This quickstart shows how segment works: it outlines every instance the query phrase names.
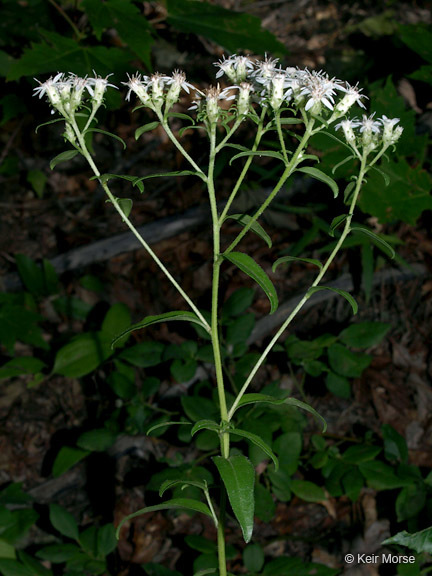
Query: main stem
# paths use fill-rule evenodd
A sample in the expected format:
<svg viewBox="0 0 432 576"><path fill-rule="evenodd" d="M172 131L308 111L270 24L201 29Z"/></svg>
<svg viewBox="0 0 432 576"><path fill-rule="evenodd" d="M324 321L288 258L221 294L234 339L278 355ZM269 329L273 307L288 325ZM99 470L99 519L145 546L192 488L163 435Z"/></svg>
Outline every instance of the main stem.
<svg viewBox="0 0 432 576"><path fill-rule="evenodd" d="M211 210L213 229L213 266L212 289L211 318L211 335L215 366L216 379L220 410L221 423L228 422L228 415L225 392L219 337L219 326L218 311L220 270L222 259L220 253L220 227L214 183L214 169L217 151L216 146L216 123L210 127L210 151L207 184ZM225 527L226 493L222 484L217 533L217 537L219 572L219 576L226 576ZM222 458L229 458L229 431L221 434L220 442Z"/></svg>
<svg viewBox="0 0 432 576"><path fill-rule="evenodd" d="M358 197L365 175L367 171L366 164L367 159L365 155L361 159L361 164L357 180L349 210L343 231L336 245L314 281L306 293L284 322L263 352L250 373L235 400L228 414L228 422L232 419L240 401L260 367L279 338L287 328L309 298L309 293L310 289L318 286L337 254L351 229L351 222Z"/></svg>

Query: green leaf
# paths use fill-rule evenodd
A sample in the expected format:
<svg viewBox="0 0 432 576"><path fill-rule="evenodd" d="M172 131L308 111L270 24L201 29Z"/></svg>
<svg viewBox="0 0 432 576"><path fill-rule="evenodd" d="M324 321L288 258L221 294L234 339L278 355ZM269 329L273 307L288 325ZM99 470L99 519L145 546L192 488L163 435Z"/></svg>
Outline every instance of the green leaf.
<svg viewBox="0 0 432 576"><path fill-rule="evenodd" d="M44 566L37 560L28 554L20 550L18 554L20 560L24 566L30 570L33 576L53 576L52 570L49 570Z"/></svg>
<svg viewBox="0 0 432 576"><path fill-rule="evenodd" d="M273 35L262 27L260 18L251 15L230 10L204 2L185 0L167 0L168 23L182 32L196 34L208 38L233 53L246 49L258 54L262 54L266 51L270 53L285 53L286 49Z"/></svg>
<svg viewBox="0 0 432 576"><path fill-rule="evenodd" d="M8 378L12 378L20 375L27 374L36 374L42 370L45 365L42 361L37 358L32 357L20 357L14 358L3 365L0 369L0 379Z"/></svg>
<svg viewBox="0 0 432 576"><path fill-rule="evenodd" d="M154 121L149 123L148 123L138 128L135 132L135 139L138 140L141 135L149 131L153 130L160 125L160 121Z"/></svg>
<svg viewBox="0 0 432 576"><path fill-rule="evenodd" d="M2 558L0 558L0 573L4 576L34 576L34 572L21 564L17 560Z"/></svg>
<svg viewBox="0 0 432 576"><path fill-rule="evenodd" d="M260 448L267 456L271 458L274 464L276 471L279 467L279 463L277 457L267 443L263 441L261 437L255 434L248 431L236 428L232 428L229 432L235 435L240 436L245 438Z"/></svg>
<svg viewBox="0 0 432 576"><path fill-rule="evenodd" d="M27 174L27 182L30 183L38 198L42 198L45 190L46 184L48 179L45 173L40 170L29 170Z"/></svg>
<svg viewBox="0 0 432 576"><path fill-rule="evenodd" d="M232 509L241 527L245 542L248 543L252 537L254 518L254 494L255 472L254 468L249 460L244 455L235 455L227 459L219 456L213 458L225 486Z"/></svg>
<svg viewBox="0 0 432 576"><path fill-rule="evenodd" d="M376 490L391 490L396 488L400 488L412 484L412 479L402 479L398 477L390 466L380 461L367 461L359 465L359 469L365 478L368 484L368 486Z"/></svg>
<svg viewBox="0 0 432 576"><path fill-rule="evenodd" d="M133 202L131 199L125 198L117 198L117 203L125 217L126 218L128 218L131 212L133 206Z"/></svg>
<svg viewBox="0 0 432 576"><path fill-rule="evenodd" d="M312 264L316 266L320 269L322 269L322 264L318 259L303 258L291 256L285 256L276 260L272 266L272 271L275 272L278 266L283 263L294 261L298 261L307 263Z"/></svg>
<svg viewBox="0 0 432 576"><path fill-rule="evenodd" d="M361 444L359 445L355 445L350 447L343 453L342 458L346 463L357 465L361 463L370 461L375 459L377 455L381 452L381 448L379 447Z"/></svg>
<svg viewBox="0 0 432 576"><path fill-rule="evenodd" d="M209 332L208 327L199 319L195 313L188 311L174 311L152 316L148 316L141 321L131 326L126 330L114 338L112 342L112 347L114 347L116 343L126 335L132 332L149 326L158 323L172 321L185 321L197 324Z"/></svg>
<svg viewBox="0 0 432 576"><path fill-rule="evenodd" d="M116 179L116 178L125 180L131 182L135 186L137 186L141 193L144 191L144 187L140 180L141 178L134 176L127 175L123 175L108 173L103 173L99 177L95 176L91 178L91 180L96 179L100 181L102 185L112 179Z"/></svg>
<svg viewBox="0 0 432 576"><path fill-rule="evenodd" d="M352 232L359 233L367 236L372 239L375 245L381 250L388 256L393 259L396 255L395 251L389 243L384 240L384 239L373 232L363 227L356 226L352 226L351 229Z"/></svg>
<svg viewBox="0 0 432 576"><path fill-rule="evenodd" d="M81 434L77 441L77 445L78 447L88 451L104 451L111 447L117 438L117 434L105 428L101 428L97 429L94 429Z"/></svg>
<svg viewBox="0 0 432 576"><path fill-rule="evenodd" d="M304 500L308 502L321 502L327 499L326 497L324 489L309 481L301 480L292 480L290 483L290 488L295 495Z"/></svg>
<svg viewBox="0 0 432 576"><path fill-rule="evenodd" d="M50 521L54 528L64 536L78 541L79 535L78 526L76 521L73 515L68 511L62 507L56 504L50 504L49 508L50 510Z"/></svg>
<svg viewBox="0 0 432 576"><path fill-rule="evenodd" d="M307 294L308 298L313 294L319 291L324 290L329 290L338 294L346 299L350 304L353 310L353 314L357 314L358 309L358 305L354 298L347 292L343 290L335 288L323 286L316 286L309 289Z"/></svg>
<svg viewBox="0 0 432 576"><path fill-rule="evenodd" d="M68 161L72 159L77 155L79 154L78 150L72 149L74 150L68 150L66 151L61 153L54 158L50 161L50 167L52 171L56 165L63 162Z"/></svg>
<svg viewBox="0 0 432 576"><path fill-rule="evenodd" d="M276 405L282 405L284 404L294 406L302 409L310 413L323 424L323 433L328 428L325 420L313 407L306 403L291 397L285 398L278 398L258 393L251 393L249 394L244 394L238 404L236 409L250 404L261 403L266 403Z"/></svg>
<svg viewBox="0 0 432 576"><path fill-rule="evenodd" d="M383 339L391 328L390 324L378 322L359 322L361 323L352 324L341 332L338 337L341 342L348 346L356 348L368 348L379 344Z"/></svg>
<svg viewBox="0 0 432 576"><path fill-rule="evenodd" d="M251 226L250 229L253 232L266 242L270 249L272 246L272 241L270 237L259 223L255 221ZM232 215L228 215L224 220L231 219L235 220L244 227L249 224L252 219L252 217L246 214L234 214Z"/></svg>
<svg viewBox="0 0 432 576"><path fill-rule="evenodd" d="M349 380L345 377L338 374L330 370L325 377L326 386L329 391L336 396L342 398L349 399L351 396L351 386Z"/></svg>
<svg viewBox="0 0 432 576"><path fill-rule="evenodd" d="M333 192L335 199L338 195L339 190L337 183L333 179L323 172L317 168L305 166L307 167L303 167L297 168L297 170L310 176L313 178L318 180L326 184L330 187Z"/></svg>
<svg viewBox="0 0 432 576"><path fill-rule="evenodd" d="M60 450L54 462L52 472L54 477L58 477L64 473L73 466L90 454L90 452L88 451L66 446L63 446Z"/></svg>
<svg viewBox="0 0 432 576"><path fill-rule="evenodd" d="M414 225L423 211L432 208L432 198L430 193L432 188L432 176L420 166L413 168L403 159L399 160L382 166L382 171L386 173L390 179L389 187L383 187L374 173L369 173L368 181L363 188L359 203L360 207L363 211L379 218L380 222L390 222L398 220Z"/></svg>
<svg viewBox="0 0 432 576"><path fill-rule="evenodd" d="M104 340L102 333L83 333L64 346L57 352L52 373L60 374L69 378L78 378L87 375L93 371L108 358L112 355L108 340Z"/></svg>
<svg viewBox="0 0 432 576"><path fill-rule="evenodd" d="M203 491L207 491L207 483L194 480L182 479L167 479L161 484L159 491L159 496L162 497L165 492L175 486L180 485L188 486L188 485L196 487Z"/></svg>
<svg viewBox="0 0 432 576"><path fill-rule="evenodd" d="M221 430L221 426L216 422L212 420L203 419L205 420L200 420L195 423L191 431L191 436L193 436L198 432L204 429L210 430L220 434Z"/></svg>
<svg viewBox="0 0 432 576"><path fill-rule="evenodd" d="M115 527L111 524L106 524L98 529L97 534L97 553L100 558L105 558L115 550L117 546L117 543L115 535Z"/></svg>
<svg viewBox="0 0 432 576"><path fill-rule="evenodd" d="M382 542L382 545L388 545L392 544L405 546L418 553L423 553L432 554L432 526L421 531L413 533L412 534L405 531L400 532Z"/></svg>
<svg viewBox="0 0 432 576"><path fill-rule="evenodd" d="M154 178L177 176L175 177L188 176L197 176L203 180L206 178L204 174L200 172L196 171L188 170L180 170L182 171L177 171L157 173L151 174L141 177L135 177L134 185L142 182L142 181Z"/></svg>
<svg viewBox="0 0 432 576"><path fill-rule="evenodd" d="M260 572L264 565L265 557L263 550L261 546L257 544L249 544L243 551L243 561L246 568L250 571L254 573Z"/></svg>
<svg viewBox="0 0 432 576"><path fill-rule="evenodd" d="M254 289L246 287L242 287L237 290L231 294L227 300L223 305L222 311L224 315L229 317L238 316L242 314L251 306L254 299L255 293Z"/></svg>
<svg viewBox="0 0 432 576"><path fill-rule="evenodd" d="M342 223L346 221L349 215L347 214L343 214L334 218L330 224L329 233L330 236L333 237L335 236L335 231Z"/></svg>
<svg viewBox="0 0 432 576"><path fill-rule="evenodd" d="M185 509L201 513L211 518L212 518L211 512L207 505L200 501L187 498L174 498L176 499L171 499L161 504L147 507L144 508L123 518L116 530L116 536L118 540L122 526L131 519L147 513L164 510L177 509Z"/></svg>
<svg viewBox="0 0 432 576"><path fill-rule="evenodd" d="M252 156L257 157L266 157L275 158L284 162L285 162L283 155L281 153L272 151L252 151L248 150L248 151L239 153L232 157L229 163L231 165L233 161L239 158L244 157L248 157Z"/></svg>
<svg viewBox="0 0 432 576"><path fill-rule="evenodd" d="M76 557L79 552L79 548L74 544L62 542L61 544L48 545L41 549L37 551L36 555L43 560L47 560L55 564L67 562L72 559Z"/></svg>
<svg viewBox="0 0 432 576"><path fill-rule="evenodd" d="M118 356L119 359L125 361L134 366L142 368L147 368L159 365L163 362L163 357L162 357L165 347L163 343L155 341L145 341L127 348L122 351Z"/></svg>
<svg viewBox="0 0 432 576"><path fill-rule="evenodd" d="M234 264L259 284L259 285L264 291L269 299L271 307L270 314L274 313L278 306L278 297L274 286L264 271L249 255L239 252L229 252L231 253L221 255L227 260Z"/></svg>
<svg viewBox="0 0 432 576"><path fill-rule="evenodd" d="M7 79L11 81L16 80L24 76L35 76L47 73L55 73L61 70L72 70L79 76L84 76L96 69L102 77L114 71L124 71L131 59L131 54L126 50L119 48L110 48L81 43L74 39L55 32L39 29L40 35L44 37L41 43L32 43L31 48L25 48L22 57L11 66Z"/></svg>
<svg viewBox="0 0 432 576"><path fill-rule="evenodd" d="M385 423L381 428L384 444L384 452L387 459L392 461L397 460L403 463L408 463L408 447L405 438L400 434L391 426Z"/></svg>
<svg viewBox="0 0 432 576"><path fill-rule="evenodd" d="M126 149L126 144L124 140L122 138L115 134L110 132L99 129L93 128L88 128L83 134L83 136L88 133L93 132L99 133L113 138L120 142L124 148L122 149Z"/></svg>
<svg viewBox="0 0 432 576"><path fill-rule="evenodd" d="M190 422L182 421L169 421L160 423L157 424L152 426L147 430L146 434L148 435L152 432L156 430L164 427L168 427L172 425L191 425L191 423Z"/></svg>
<svg viewBox="0 0 432 576"><path fill-rule="evenodd" d="M364 354L354 353L341 344L335 343L328 348L328 358L331 369L339 375L349 378L359 378L363 372L371 363L371 356Z"/></svg>
<svg viewBox="0 0 432 576"><path fill-rule="evenodd" d="M82 5L98 39L101 40L102 32L107 29L112 28L116 29L122 41L129 46L149 68L151 68L150 55L153 42L152 31L148 22L145 17L134 3L122 0L107 0L103 2L99 0L83 0Z"/></svg>

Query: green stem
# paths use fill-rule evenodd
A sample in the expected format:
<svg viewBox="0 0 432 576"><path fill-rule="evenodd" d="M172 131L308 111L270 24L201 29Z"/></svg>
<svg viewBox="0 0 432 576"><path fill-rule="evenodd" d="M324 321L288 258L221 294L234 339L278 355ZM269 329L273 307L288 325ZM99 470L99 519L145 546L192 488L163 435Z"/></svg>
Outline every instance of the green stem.
<svg viewBox="0 0 432 576"><path fill-rule="evenodd" d="M68 23L71 27L74 32L75 35L77 40L80 41L83 37L84 39L84 34L82 34L74 23L64 10L53 0L48 0L61 15Z"/></svg>
<svg viewBox="0 0 432 576"><path fill-rule="evenodd" d="M213 229L213 266L212 289L211 320L211 336L215 365L215 371L220 410L221 422L227 422L228 416L225 392L219 337L218 310L220 269L222 261L220 254L220 228L214 182L214 169L217 151L216 146L216 123L210 127L210 151L207 184L211 210ZM217 528L217 540L219 571L219 576L227 576L226 566L225 533L226 493L224 485L222 483L219 517ZM221 455L225 458L229 458L229 432L224 432L221 436L220 441Z"/></svg>
<svg viewBox="0 0 432 576"><path fill-rule="evenodd" d="M185 300L203 324L206 330L210 333L211 328L200 311L184 290L181 287L158 257L142 237L129 219L122 210L117 200L111 192L106 182L100 180L101 175L88 150L84 139L76 123L75 118L70 122L73 127L79 143L81 151L94 173L99 179L101 185L112 204L123 220L140 243Z"/></svg>
<svg viewBox="0 0 432 576"><path fill-rule="evenodd" d="M157 114L166 133L174 145L180 152L183 156L200 175L205 182L206 177L204 172L202 170L180 143L175 136L172 131L170 127L167 119L163 116L161 112L156 111Z"/></svg>
<svg viewBox="0 0 432 576"><path fill-rule="evenodd" d="M251 163L253 159L253 156L249 156L233 189L222 213L220 218L220 222L224 221L240 187L247 173ZM263 124L266 112L264 107L259 122L255 139L254 143L251 150L254 152L257 151L260 141L265 131L263 127Z"/></svg>
<svg viewBox="0 0 432 576"><path fill-rule="evenodd" d="M239 403L257 372L263 363L267 356L282 334L287 328L309 298L309 291L320 283L349 233L351 229L351 223L358 196L367 170L366 163L366 158L364 155L361 160L361 164L347 219L346 219L344 228L338 241L316 278L309 289L281 326L264 351L254 366L236 398L228 414L228 421L231 420L237 408Z"/></svg>
<svg viewBox="0 0 432 576"><path fill-rule="evenodd" d="M251 227L258 219L271 203L286 181L294 171L297 166L301 161L302 154L313 131L314 120L312 118L306 128L304 135L291 159L288 163L276 186L264 202L251 218L247 225L244 226L242 230L226 250L225 250L224 255L229 254L234 249L247 233Z"/></svg>

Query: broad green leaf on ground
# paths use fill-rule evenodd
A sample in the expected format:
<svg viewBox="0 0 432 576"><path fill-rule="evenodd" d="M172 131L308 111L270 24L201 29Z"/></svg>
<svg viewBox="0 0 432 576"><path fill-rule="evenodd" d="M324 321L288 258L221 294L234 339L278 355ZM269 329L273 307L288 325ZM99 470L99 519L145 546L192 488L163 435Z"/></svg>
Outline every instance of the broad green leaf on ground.
<svg viewBox="0 0 432 576"><path fill-rule="evenodd" d="M49 505L50 513L50 521L54 528L59 531L62 535L75 540L78 540L79 535L77 522L72 514L68 511L62 507L54 503Z"/></svg>
<svg viewBox="0 0 432 576"><path fill-rule="evenodd" d="M352 324L342 331L339 335L338 339L346 345L356 348L368 348L376 345L380 343L391 328L391 325L387 323L377 322L362 322L358 323Z"/></svg>
<svg viewBox="0 0 432 576"><path fill-rule="evenodd" d="M128 51L120 48L100 46L84 46L75 40L54 32L40 31L43 38L39 43L32 43L31 47L24 49L23 55L11 68L7 80L12 81L17 80L23 76L33 76L43 74L55 73L59 70L72 70L79 76L90 74L95 70L100 76L105 76L115 71L124 73L129 67L129 63L132 59L132 54Z"/></svg>
<svg viewBox="0 0 432 576"><path fill-rule="evenodd" d="M117 438L117 434L106 428L100 428L96 429L90 430L80 435L77 442L78 447L85 450L94 451L103 451L111 447Z"/></svg>
<svg viewBox="0 0 432 576"><path fill-rule="evenodd" d="M289 486L293 493L300 498L306 501L311 502L321 502L326 500L325 490L312 482L303 480L296 479L291 481Z"/></svg>
<svg viewBox="0 0 432 576"><path fill-rule="evenodd" d="M367 182L364 186L359 201L360 208L365 212L377 217L382 222L391 222L400 220L414 226L423 211L432 209L432 178L430 174L419 166L412 168L403 158L396 162L385 164L380 169L390 177L390 185L386 187L382 185L381 176L373 171L369 173Z"/></svg>
<svg viewBox="0 0 432 576"><path fill-rule="evenodd" d="M54 477L58 477L89 455L90 453L89 451L67 446L63 446L60 450L54 462L52 472Z"/></svg>
<svg viewBox="0 0 432 576"><path fill-rule="evenodd" d="M209 3L189 0L167 0L168 23L179 30L183 32L196 34L211 39L231 52L235 52L241 49L247 49L258 54L271 53L276 55L285 53L287 49L269 32L261 27L261 20L255 16L226 9Z"/></svg>
<svg viewBox="0 0 432 576"><path fill-rule="evenodd" d="M335 343L328 348L328 356L330 367L339 375L349 378L359 378L363 372L371 363L371 358L369 355L352 352L347 348L339 343Z"/></svg>
<svg viewBox="0 0 432 576"><path fill-rule="evenodd" d="M382 542L383 545L395 544L407 547L419 553L425 552L432 555L432 526L421 531L411 534L405 531L400 532Z"/></svg>
<svg viewBox="0 0 432 576"><path fill-rule="evenodd" d="M224 258L234 264L246 274L256 281L266 294L270 302L271 307L270 314L274 313L278 306L278 299L275 287L265 272L250 256L241 252L231 252L226 255L223 255Z"/></svg>
<svg viewBox="0 0 432 576"><path fill-rule="evenodd" d="M116 533L117 538L119 538L120 531L123 525L131 519L144 514L163 510L176 509L184 509L199 512L212 518L211 512L208 506L202 502L197 500L186 498L174 498L161 504L147 507L142 509L123 518L117 528Z"/></svg>
<svg viewBox="0 0 432 576"><path fill-rule="evenodd" d="M78 378L86 375L93 371L105 360L113 354L110 344L110 339L105 337L102 332L94 333L84 333L77 336L70 342L58 350L55 360L52 372L58 374L71 378Z"/></svg>
<svg viewBox="0 0 432 576"><path fill-rule="evenodd" d="M244 455L234 455L227 459L219 456L214 457L213 459L218 469L226 489L231 506L236 517L241 527L245 543L249 542L252 536L254 519L254 494L255 472L254 468L250 461Z"/></svg>
<svg viewBox="0 0 432 576"><path fill-rule="evenodd" d="M41 371L45 364L40 359L29 356L20 357L14 358L3 365L0 369L0 379L8 378L12 378L24 374L36 374Z"/></svg>
<svg viewBox="0 0 432 576"><path fill-rule="evenodd" d="M87 15L98 40L101 40L102 32L108 28L115 28L123 42L138 55L148 68L151 68L150 57L151 51L151 47L153 43L152 30L148 22L136 5L129 0L107 0L103 2L100 0L83 0L81 4Z"/></svg>

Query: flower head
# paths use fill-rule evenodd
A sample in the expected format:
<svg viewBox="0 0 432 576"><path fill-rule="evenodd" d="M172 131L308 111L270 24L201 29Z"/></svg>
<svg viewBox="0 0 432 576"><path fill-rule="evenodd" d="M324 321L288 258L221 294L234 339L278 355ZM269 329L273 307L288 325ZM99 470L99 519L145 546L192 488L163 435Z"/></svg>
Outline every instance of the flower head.
<svg viewBox="0 0 432 576"><path fill-rule="evenodd" d="M238 56L234 54L226 60L224 56L223 59L213 64L219 69L216 75L217 80L225 74L232 84L239 84L245 81L252 70L254 66L253 62L245 56Z"/></svg>

